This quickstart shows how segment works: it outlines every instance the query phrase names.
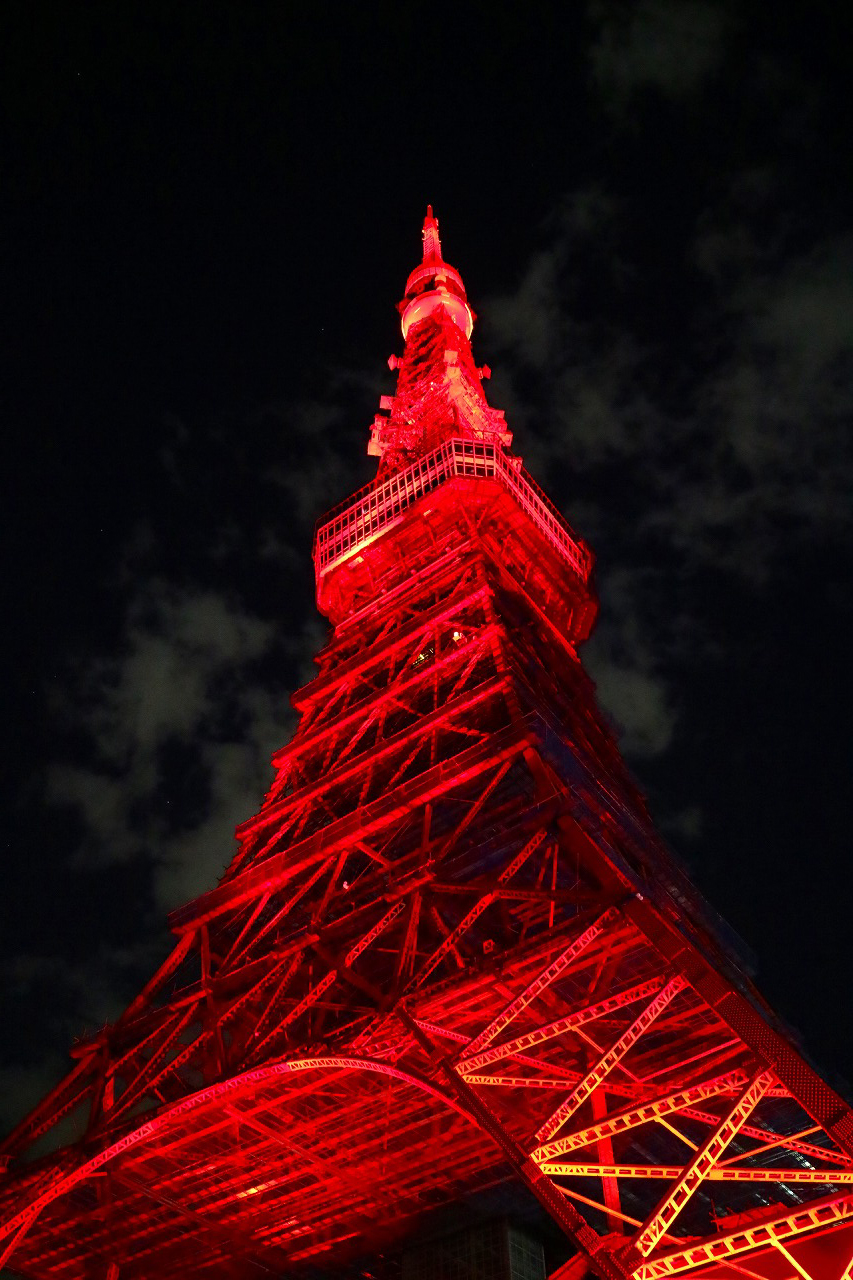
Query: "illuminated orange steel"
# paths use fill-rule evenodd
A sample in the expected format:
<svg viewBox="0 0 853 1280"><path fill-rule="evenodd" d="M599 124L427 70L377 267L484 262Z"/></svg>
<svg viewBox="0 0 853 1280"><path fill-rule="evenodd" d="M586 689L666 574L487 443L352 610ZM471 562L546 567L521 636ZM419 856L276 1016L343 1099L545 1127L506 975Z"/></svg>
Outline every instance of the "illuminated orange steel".
<svg viewBox="0 0 853 1280"><path fill-rule="evenodd" d="M781 1146L806 1156L811 1160L828 1161L846 1167L853 1167L853 1158L833 1148L820 1146L802 1141L802 1134L822 1132L820 1126L813 1126L795 1135L775 1134L768 1130L749 1124L744 1124L740 1131L741 1135L756 1138L760 1144L729 1158L721 1163L725 1164L751 1157L763 1152ZM692 1107L684 1107L683 1114L688 1117L697 1119L706 1124L716 1124L716 1118L708 1113ZM769 1097L774 1090L768 1090Z"/></svg>
<svg viewBox="0 0 853 1280"><path fill-rule="evenodd" d="M545 1160L540 1162L540 1168L550 1176L661 1180L675 1183L683 1177L684 1171L680 1165L607 1165ZM825 1185L829 1177L829 1171L799 1168L756 1168L740 1169L732 1167L713 1166L701 1174L701 1179L713 1182L790 1183ZM832 1172L831 1181L840 1185L853 1183L853 1170L837 1170Z"/></svg>
<svg viewBox="0 0 853 1280"><path fill-rule="evenodd" d="M542 1162L552 1160L571 1151L583 1148L604 1137L611 1137L676 1112L683 1111L693 1103L731 1092L743 1083L741 1073L733 1072L712 1080L613 1115L602 1121L542 1145L532 1152L533 1158Z"/></svg>
<svg viewBox="0 0 853 1280"><path fill-rule="evenodd" d="M662 1235L666 1233L705 1177L710 1176L719 1157L729 1144L773 1081L772 1073L765 1071L752 1080L737 1101L687 1167L678 1176L672 1189L645 1222L633 1245L644 1256L649 1254Z"/></svg>
<svg viewBox="0 0 853 1280"><path fill-rule="evenodd" d="M611 1071L669 1004L683 989L686 984L680 976L671 980L649 1003L639 1016L584 1078L572 1093L537 1131L536 1137L540 1142L548 1139L570 1118L590 1095L601 1084Z"/></svg>
<svg viewBox="0 0 853 1280"><path fill-rule="evenodd" d="M765 1219L752 1227L723 1234L708 1242L691 1242L689 1246L679 1250L670 1251L653 1260L641 1263L633 1273L637 1280L662 1280L666 1276L687 1274L716 1261L722 1261L758 1250L763 1250L777 1241L785 1241L853 1219L853 1195L845 1193L806 1203L793 1212Z"/></svg>
<svg viewBox="0 0 853 1280"><path fill-rule="evenodd" d="M650 996L657 996L661 987L661 979L652 979L577 1010L555 1021L535 1028L517 1037L472 1056L467 1056L459 1061L458 1068L466 1076L485 1066L512 1056L517 1056L527 1050L559 1036Z"/></svg>

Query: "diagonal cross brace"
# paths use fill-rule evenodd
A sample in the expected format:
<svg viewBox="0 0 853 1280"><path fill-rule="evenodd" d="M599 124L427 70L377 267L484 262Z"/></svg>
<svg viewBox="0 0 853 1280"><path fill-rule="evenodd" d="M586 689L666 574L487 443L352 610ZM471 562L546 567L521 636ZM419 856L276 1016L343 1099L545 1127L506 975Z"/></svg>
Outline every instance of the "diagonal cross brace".
<svg viewBox="0 0 853 1280"><path fill-rule="evenodd" d="M662 979L656 977L573 1011L562 1018L535 1028L513 1039L491 1047L472 1057L466 1057L457 1063L458 1069L467 1075L495 1062L522 1054L527 1050L598 1019L638 1001L658 994L663 984Z"/></svg>
<svg viewBox="0 0 853 1280"><path fill-rule="evenodd" d="M456 945L468 930L491 904L497 896L497 889L485 893L457 926L443 941L437 949L425 963L409 986L418 990L441 961ZM545 838L547 832L543 830L534 835L497 879L498 886L506 883L523 864Z"/></svg>
<svg viewBox="0 0 853 1280"><path fill-rule="evenodd" d="M535 1136L540 1143L550 1138L602 1082L613 1068L644 1033L675 997L688 984L680 975L671 980L652 1000L612 1047L588 1073L573 1091L541 1127Z"/></svg>
<svg viewBox="0 0 853 1280"><path fill-rule="evenodd" d="M583 932L520 993L503 1009L501 1013L466 1046L465 1058L469 1059L493 1040L544 990L571 965L576 958L611 925L618 919L618 909L610 907Z"/></svg>
<svg viewBox="0 0 853 1280"><path fill-rule="evenodd" d="M643 1257L647 1256L670 1227L771 1085L774 1079L772 1071L764 1070L753 1077L728 1114L724 1117L663 1200L649 1216L630 1248L632 1253L635 1249Z"/></svg>
<svg viewBox="0 0 853 1280"><path fill-rule="evenodd" d="M703 1101L733 1090L743 1083L741 1071L732 1071L716 1078L609 1116L592 1125L576 1131L539 1147L530 1154L538 1161L551 1160L575 1150L589 1146L594 1142L620 1134L639 1126L659 1119L668 1114L676 1113L698 1101Z"/></svg>
<svg viewBox="0 0 853 1280"><path fill-rule="evenodd" d="M792 1239L813 1231L826 1231L850 1221L853 1216L853 1194L844 1193L804 1203L792 1211L784 1210L778 1214L703 1242L694 1240L685 1246L640 1263L634 1273L636 1280L661 1280L665 1277L691 1273L714 1262L725 1264L726 1260L754 1250L772 1246L774 1241ZM846 1273L838 1280L847 1280Z"/></svg>

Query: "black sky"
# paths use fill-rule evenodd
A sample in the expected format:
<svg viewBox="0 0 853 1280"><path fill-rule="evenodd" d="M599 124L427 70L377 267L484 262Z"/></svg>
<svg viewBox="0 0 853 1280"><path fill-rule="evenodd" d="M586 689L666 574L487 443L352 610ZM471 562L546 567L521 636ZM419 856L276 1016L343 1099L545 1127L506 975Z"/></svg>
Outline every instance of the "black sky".
<svg viewBox="0 0 853 1280"><path fill-rule="evenodd" d="M417 256L426 201L437 208L446 258L461 270L479 319L475 354L493 367L490 402L506 410L518 453L596 551L603 614L586 659L661 826L700 886L757 953L760 985L836 1084L850 1076L850 716L853 295L850 165L849 26L819 8L689 0L593 1L575 6L436 6L4 5L0 11L2 85L3 408L6 554L5 866L0 957L3 1123L9 1124L59 1073L72 1037L118 1013L168 947L164 913L209 885L231 857L233 824L254 812L268 783L268 756L292 731L288 693L307 678L325 629L313 609L310 545L314 519L372 476L364 445L379 395L394 389L385 359L401 347L394 306Z"/></svg>

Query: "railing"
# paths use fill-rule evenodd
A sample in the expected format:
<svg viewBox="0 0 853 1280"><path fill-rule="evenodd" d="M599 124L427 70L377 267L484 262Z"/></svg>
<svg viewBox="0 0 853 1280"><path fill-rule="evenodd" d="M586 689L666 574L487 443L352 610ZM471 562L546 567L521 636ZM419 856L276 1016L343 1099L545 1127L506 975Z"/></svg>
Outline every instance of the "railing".
<svg viewBox="0 0 853 1280"><path fill-rule="evenodd" d="M326 522L317 528L314 550L317 579L400 520L412 503L454 477L495 478L503 485L550 543L584 582L588 578L592 564L590 552L575 537L560 513L527 474L498 446L490 442L456 438L444 442L431 452L380 484L372 484L359 491Z"/></svg>

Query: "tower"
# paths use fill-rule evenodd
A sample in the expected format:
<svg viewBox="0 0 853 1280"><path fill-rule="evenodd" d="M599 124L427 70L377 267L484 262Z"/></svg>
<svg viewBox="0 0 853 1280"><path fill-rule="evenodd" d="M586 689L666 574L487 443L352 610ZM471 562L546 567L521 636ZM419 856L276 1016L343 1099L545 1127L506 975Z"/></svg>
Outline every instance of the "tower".
<svg viewBox="0 0 853 1280"><path fill-rule="evenodd" d="M379 460L377 478L320 522L314 544L318 605L333 627L313 680L293 697L300 719L293 740L274 757L275 779L259 813L238 829L239 849L219 884L171 916L175 949L117 1022L75 1047L72 1071L7 1140L0 1194L0 1260L25 1277L72 1280L324 1274L409 1237L439 1208L503 1185L519 1185L566 1236L564 1280L667 1277L849 1280L853 1255L853 1115L795 1049L742 970L725 931L656 837L644 804L600 715L577 653L595 618L591 554L520 465L502 414L488 405L470 344L474 320L460 274L443 259L437 220L427 211L422 260L406 281L396 395L383 397L368 448Z"/></svg>

